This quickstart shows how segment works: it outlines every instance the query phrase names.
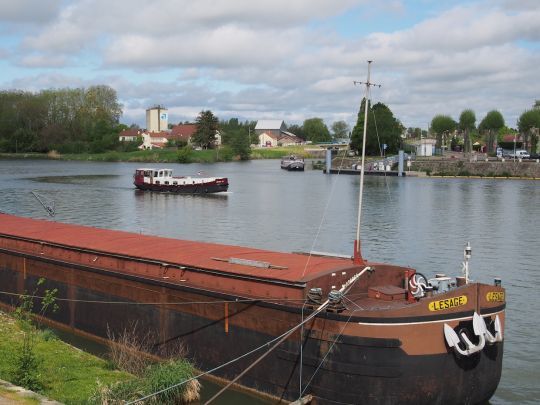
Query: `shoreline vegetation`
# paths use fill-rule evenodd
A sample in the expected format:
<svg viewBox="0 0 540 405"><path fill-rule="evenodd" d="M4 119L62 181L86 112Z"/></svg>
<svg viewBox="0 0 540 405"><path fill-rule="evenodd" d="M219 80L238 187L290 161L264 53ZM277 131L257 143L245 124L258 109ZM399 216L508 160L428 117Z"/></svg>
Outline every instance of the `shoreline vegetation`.
<svg viewBox="0 0 540 405"><path fill-rule="evenodd" d="M28 388L22 383L17 384L47 398L66 404L85 404L89 405L121 403L125 400L134 400L193 376L195 372L194 367L186 360L179 358L158 362L145 360L148 356L136 354L140 348L133 345L134 339L129 335L129 340L125 341L125 334L111 346L110 360L95 356L64 342L50 329L42 329L32 325L32 350L35 360L33 369L28 371L35 375L37 385ZM18 362L24 350L21 346L21 342L28 331L18 318L0 310L0 380L12 382L16 380ZM198 399L200 386L196 379L189 383L155 398L156 403L176 402L187 403ZM27 404L41 403L39 396L18 395L16 390L0 389L0 403L3 397L16 403ZM132 368L133 364L137 365L139 370Z"/></svg>
<svg viewBox="0 0 540 405"><path fill-rule="evenodd" d="M0 153L0 159L35 159L73 161L104 162L169 163L200 163L207 164L223 162L238 161L242 160L227 147L216 149L197 150L189 148L174 148L120 152L114 151L99 153L61 154L54 151L47 153ZM455 153L448 156L436 156L429 158L418 158L412 163L411 170L423 174L427 177L452 178L495 178L502 179L507 178L540 179L540 165L535 161L525 161L521 162L509 160L503 161L495 159L472 161L461 156L456 158ZM268 159L280 159L285 156L293 154L306 159L314 159L312 166L313 170L324 170L324 148L318 150L316 144L310 148L299 146L264 148L252 148L249 160ZM333 161L333 167L351 167L359 161L358 157L344 157L336 156ZM367 162L379 159L378 157L367 157Z"/></svg>
<svg viewBox="0 0 540 405"><path fill-rule="evenodd" d="M131 151L127 152L111 151L100 153L61 154L55 151L47 153L0 153L0 159L41 159L75 161L116 162L181 163L212 163L236 161L240 160L229 147L223 147L218 149L195 150L190 148L175 148ZM287 147L263 148L253 148L250 156L250 160L259 159L280 159L284 156L291 154L304 158L316 158L317 153L305 150L305 146L291 146Z"/></svg>

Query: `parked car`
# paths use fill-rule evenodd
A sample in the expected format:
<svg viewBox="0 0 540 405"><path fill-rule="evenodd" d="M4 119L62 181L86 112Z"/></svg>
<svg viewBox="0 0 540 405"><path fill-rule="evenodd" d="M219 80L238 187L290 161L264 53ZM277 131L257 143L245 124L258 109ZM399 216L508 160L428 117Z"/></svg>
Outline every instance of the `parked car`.
<svg viewBox="0 0 540 405"><path fill-rule="evenodd" d="M512 151L509 156L510 158L514 158L528 159L530 158L530 154L525 150L518 150L514 151L516 152Z"/></svg>
<svg viewBox="0 0 540 405"><path fill-rule="evenodd" d="M540 153L533 153L532 155L531 153L529 159L533 160L540 159Z"/></svg>

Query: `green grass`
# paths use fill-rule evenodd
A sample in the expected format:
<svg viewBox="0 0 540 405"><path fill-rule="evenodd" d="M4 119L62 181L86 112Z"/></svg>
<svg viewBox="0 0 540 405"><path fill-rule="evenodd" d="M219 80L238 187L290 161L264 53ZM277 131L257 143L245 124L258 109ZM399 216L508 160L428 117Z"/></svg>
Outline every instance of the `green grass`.
<svg viewBox="0 0 540 405"><path fill-rule="evenodd" d="M169 149L159 150L144 150L129 152L122 152L112 151L96 154L85 153L77 154L67 154L51 153L47 154L31 153L0 153L0 159L49 159L83 161L112 162L140 162L163 163L174 163L179 162L178 157L178 151L175 149ZM187 161L191 163L204 163L225 162L235 160L235 157L229 147L224 147L219 149L199 150L194 150L190 151ZM293 154L304 158L312 156L305 150L305 146L290 146L288 147L264 148L252 148L251 159L279 159L286 155Z"/></svg>
<svg viewBox="0 0 540 405"><path fill-rule="evenodd" d="M41 393L46 396L66 404L80 404L85 403L95 390L99 380L104 385L119 381L127 381L134 377L124 372L112 370L106 361L86 353L50 336L50 332L37 332L36 336L35 351L40 362L39 371L39 377L45 388ZM0 378L9 382L13 374L16 355L20 349L22 338L22 332L15 321L4 313L0 313Z"/></svg>
<svg viewBox="0 0 540 405"><path fill-rule="evenodd" d="M279 159L287 155L293 154L299 157L307 158L312 157L310 153L305 150L307 147L316 148L316 146L310 145L312 146L299 145L297 146L276 147L272 148L253 148L251 156L252 159Z"/></svg>

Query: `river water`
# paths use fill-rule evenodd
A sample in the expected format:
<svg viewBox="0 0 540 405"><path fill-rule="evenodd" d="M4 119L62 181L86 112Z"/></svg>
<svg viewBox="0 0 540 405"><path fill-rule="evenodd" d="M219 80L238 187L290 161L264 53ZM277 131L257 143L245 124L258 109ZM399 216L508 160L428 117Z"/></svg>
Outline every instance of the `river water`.
<svg viewBox="0 0 540 405"><path fill-rule="evenodd" d="M197 174L229 177L229 192L221 195L191 196L139 192L132 186L132 173L142 164L120 163L66 162L43 160L0 160L0 210L6 213L37 218L48 218L47 213L31 192L35 192L55 207L55 221L145 233L176 238L232 244L282 251L318 251L351 254L355 236L359 182L359 176L323 175L321 171L283 172L275 160L212 164L169 164L152 166L172 168L176 175ZM507 291L507 316L503 373L499 387L491 404L536 403L540 400L540 321L536 320L540 298L540 182L524 180L402 178L366 177L361 236L363 254L367 259L411 266L427 276L442 272L453 276L460 272L464 245L469 240L474 251L470 264L472 278L491 283L496 276L500 276ZM219 403L232 403L230 398ZM247 404L254 399L243 399Z"/></svg>

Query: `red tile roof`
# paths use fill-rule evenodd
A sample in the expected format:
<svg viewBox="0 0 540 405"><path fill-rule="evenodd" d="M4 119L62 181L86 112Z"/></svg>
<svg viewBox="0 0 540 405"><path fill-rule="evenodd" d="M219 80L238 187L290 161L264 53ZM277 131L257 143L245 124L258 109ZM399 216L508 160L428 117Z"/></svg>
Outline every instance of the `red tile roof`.
<svg viewBox="0 0 540 405"><path fill-rule="evenodd" d="M136 137L140 135L140 129L136 128L129 128L120 132L119 136L130 137Z"/></svg>
<svg viewBox="0 0 540 405"><path fill-rule="evenodd" d="M172 127L170 134L170 139L183 140L188 141L195 132L198 125L194 124L180 124Z"/></svg>
<svg viewBox="0 0 540 405"><path fill-rule="evenodd" d="M514 142L514 139L516 139L516 142L521 142L519 133L515 135L513 134L507 134L503 136L503 142Z"/></svg>

